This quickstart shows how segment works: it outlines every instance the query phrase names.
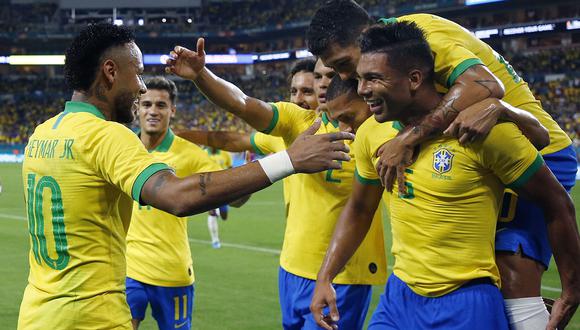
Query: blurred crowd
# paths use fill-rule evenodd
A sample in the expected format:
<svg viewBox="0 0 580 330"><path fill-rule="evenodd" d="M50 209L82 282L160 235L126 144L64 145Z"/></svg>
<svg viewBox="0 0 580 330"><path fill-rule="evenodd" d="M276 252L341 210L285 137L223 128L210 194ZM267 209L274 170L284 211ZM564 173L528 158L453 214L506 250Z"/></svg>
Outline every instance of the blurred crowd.
<svg viewBox="0 0 580 330"><path fill-rule="evenodd" d="M580 47L569 47L565 49L559 48L507 56L508 60L530 85L535 95L542 103L544 109L552 115L567 132L578 148L580 148ZM41 75L29 74L3 75L0 79L0 143L16 144L25 143L36 125L61 111L65 101L70 98L71 91L66 89L62 78L49 78ZM206 100L190 81L176 80L179 92L176 116L173 120L173 128L180 129L251 131L249 126ZM248 95L268 101L288 100L289 96L288 69L291 62L275 62L250 66L215 66L210 68L217 74L238 86ZM162 74L163 67L148 66L146 72L149 76Z"/></svg>

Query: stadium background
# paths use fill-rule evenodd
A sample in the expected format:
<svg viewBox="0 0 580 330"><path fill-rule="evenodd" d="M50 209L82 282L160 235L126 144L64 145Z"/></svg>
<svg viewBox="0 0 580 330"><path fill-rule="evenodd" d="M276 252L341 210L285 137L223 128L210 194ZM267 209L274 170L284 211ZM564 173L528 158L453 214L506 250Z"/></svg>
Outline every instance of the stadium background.
<svg viewBox="0 0 580 330"><path fill-rule="evenodd" d="M308 56L304 38L306 27L319 2L306 0L245 0L235 1L201 0L128 1L54 0L50 1L0 0L0 203L0 328L15 329L19 306L28 271L27 264L28 241L19 162L28 137L36 125L60 111L72 92L65 87L62 73L63 53L75 33L87 23L109 22L131 26L136 30L138 43L145 55L145 77L163 73L160 58L177 44L193 46L197 37L204 36L212 70L241 87L247 94L271 101L288 99L288 71L294 59ZM469 29L500 52L530 85L537 98L568 133L578 152L580 148L580 7L579 1L455 0L365 0L360 2L374 17L393 16L417 12L429 12L451 19ZM211 249L204 216L193 216L189 229L197 279L194 315L194 329L276 329L280 323L277 295L277 268L284 227L281 185L275 185L266 191L255 194L247 205L231 214L230 220L219 224L224 247L220 250ZM205 101L192 83L176 80L180 93L177 116L172 123L175 128L217 129L250 131L249 127ZM558 297L559 280L554 266L544 276L543 295ZM580 316L576 316L568 328L580 330ZM149 315L142 329L154 329L152 319ZM575 202L580 203L580 188L573 191ZM374 306L382 289L377 289L372 297Z"/></svg>

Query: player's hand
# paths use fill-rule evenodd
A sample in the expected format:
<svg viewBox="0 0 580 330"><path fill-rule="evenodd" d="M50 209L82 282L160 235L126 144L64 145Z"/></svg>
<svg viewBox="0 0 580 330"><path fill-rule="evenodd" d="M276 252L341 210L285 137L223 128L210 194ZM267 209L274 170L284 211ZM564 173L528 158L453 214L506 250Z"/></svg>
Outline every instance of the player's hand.
<svg viewBox="0 0 580 330"><path fill-rule="evenodd" d="M495 98L488 98L472 105L459 113L455 119L444 132L445 135L452 136L458 139L460 144L464 145L485 138L493 127L501 117L506 108L501 101Z"/></svg>
<svg viewBox="0 0 580 330"><path fill-rule="evenodd" d="M552 307L550 316L548 324L546 327L547 330L565 329L570 320L573 316L579 305L580 301L580 293L576 292L570 294L563 292L560 298L556 299Z"/></svg>
<svg viewBox="0 0 580 330"><path fill-rule="evenodd" d="M193 51L181 46L175 46L174 50L170 53L171 58L166 61L166 67L165 69L166 73L172 73L185 79L194 80L198 77L199 74L205 66L205 60L204 39L200 37L197 41L197 51Z"/></svg>
<svg viewBox="0 0 580 330"><path fill-rule="evenodd" d="M314 135L320 127L321 123L320 117L312 125L297 138L287 151L296 172L301 173L313 173L331 169L340 169L342 166L340 161L350 161L349 151L349 147L343 143L343 140L353 140L355 135L345 132L340 132Z"/></svg>
<svg viewBox="0 0 580 330"><path fill-rule="evenodd" d="M397 179L399 193L406 194L407 191L405 183L405 169L413 163L413 150L414 148L406 143L402 135L399 135L382 145L377 152L379 160L376 166L377 172L382 184L386 189L387 191L392 192L395 178Z"/></svg>
<svg viewBox="0 0 580 330"><path fill-rule="evenodd" d="M317 324L321 327L328 330L333 330L338 329L337 323L340 318L336 303L336 293L330 282L324 281L317 281L310 307L311 312ZM329 307L330 315L324 315L324 308Z"/></svg>

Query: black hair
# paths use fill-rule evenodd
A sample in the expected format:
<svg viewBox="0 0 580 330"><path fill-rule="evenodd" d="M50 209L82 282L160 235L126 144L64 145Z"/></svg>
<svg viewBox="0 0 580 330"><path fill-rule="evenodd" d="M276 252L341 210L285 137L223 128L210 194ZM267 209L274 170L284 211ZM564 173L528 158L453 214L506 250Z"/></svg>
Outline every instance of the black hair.
<svg viewBox="0 0 580 330"><path fill-rule="evenodd" d="M325 52L332 43L337 43L341 46L355 45L358 37L360 33L364 28L372 23L371 18L367 12L358 4L354 1L350 0L328 0L315 13L310 23L307 33L307 42L309 50L312 54L319 56Z"/></svg>
<svg viewBox="0 0 580 330"><path fill-rule="evenodd" d="M327 89L326 94L326 98L327 102L335 99L342 95L353 94L358 96L357 92L358 82L356 79L352 79L342 80L339 75L335 75L331 80Z"/></svg>
<svg viewBox="0 0 580 330"><path fill-rule="evenodd" d="M83 29L78 36L75 37L65 54L65 59L64 74L67 85L74 90L88 91L94 81L103 54L112 47L124 45L135 40L135 36L131 30L124 26L117 26L109 23L90 25Z"/></svg>
<svg viewBox="0 0 580 330"><path fill-rule="evenodd" d="M176 103L178 92L176 85L173 81L162 76L157 76L149 79L145 82L147 89L156 90L163 90L168 92L171 101L174 106Z"/></svg>
<svg viewBox="0 0 580 330"><path fill-rule="evenodd" d="M307 58L295 62L291 69L290 76L292 78L295 74L303 71L308 72L314 72L316 61L315 59Z"/></svg>
<svg viewBox="0 0 580 330"><path fill-rule="evenodd" d="M434 59L429 45L426 39L424 31L413 22L396 22L394 23L373 25L364 31L360 36L359 43L361 49L361 53L370 53L374 52L387 54L391 66L402 72L408 72L412 69L417 68L421 69L426 75L426 79L432 79L434 74Z"/></svg>

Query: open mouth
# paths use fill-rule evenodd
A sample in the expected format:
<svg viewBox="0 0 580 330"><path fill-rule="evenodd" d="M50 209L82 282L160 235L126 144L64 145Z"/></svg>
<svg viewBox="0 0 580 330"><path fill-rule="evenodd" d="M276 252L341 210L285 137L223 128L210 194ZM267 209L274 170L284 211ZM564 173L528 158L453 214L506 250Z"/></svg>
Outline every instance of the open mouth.
<svg viewBox="0 0 580 330"><path fill-rule="evenodd" d="M145 121L149 124L151 124L155 125L161 122L159 121L161 120L154 118L149 118Z"/></svg>
<svg viewBox="0 0 580 330"><path fill-rule="evenodd" d="M321 93L320 95L319 93L318 99L320 104L325 104L326 102L326 93Z"/></svg>
<svg viewBox="0 0 580 330"><path fill-rule="evenodd" d="M384 100L380 99L373 99L369 100L366 100L366 104L367 103L369 107L371 112L374 113L380 112L381 109L384 102Z"/></svg>

